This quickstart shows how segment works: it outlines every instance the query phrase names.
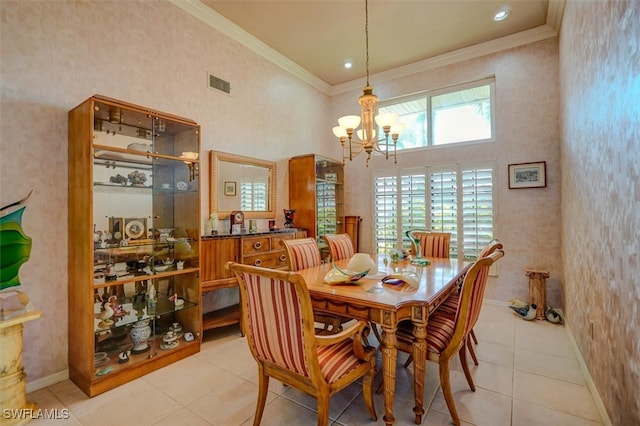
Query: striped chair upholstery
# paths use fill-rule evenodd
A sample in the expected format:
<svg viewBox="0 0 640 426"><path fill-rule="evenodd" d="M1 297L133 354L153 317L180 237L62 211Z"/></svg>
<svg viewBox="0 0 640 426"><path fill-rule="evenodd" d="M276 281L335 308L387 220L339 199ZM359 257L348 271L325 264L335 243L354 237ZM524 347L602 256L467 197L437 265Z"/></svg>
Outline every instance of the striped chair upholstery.
<svg viewBox="0 0 640 426"><path fill-rule="evenodd" d="M324 235L323 238L327 243L329 249L331 260L335 261L345 259L351 258L354 254L354 250L353 243L350 236L347 234L336 234L332 235Z"/></svg>
<svg viewBox="0 0 640 426"><path fill-rule="evenodd" d="M296 271L320 265L322 263L319 249L314 238L300 238L302 239L282 240L288 255L290 268L292 271Z"/></svg>
<svg viewBox="0 0 640 426"><path fill-rule="evenodd" d="M441 313L445 313L454 316L457 311L459 300L460 292L454 292L437 308ZM498 239L493 239L488 245L483 248L478 257L481 258L492 254L495 250L504 248Z"/></svg>
<svg viewBox="0 0 640 426"><path fill-rule="evenodd" d="M316 242L314 238L300 238L302 239L282 240L285 246L289 260L290 270L295 271L320 265L322 262L320 252ZM322 332L326 334L333 334L341 331L343 324L351 320L351 318L322 313L315 313L315 322L322 325L321 330L319 327L318 332Z"/></svg>
<svg viewBox="0 0 640 426"><path fill-rule="evenodd" d="M455 319L455 316L458 309L460 294L459 290L448 296L442 304L438 307L436 312L441 314L448 315L451 319ZM480 253L478 259L492 254L495 250L504 248L498 239L493 239ZM471 340L476 344L478 344L477 338L473 330L475 323L472 326L470 333L471 339L467 339L467 344L470 354L475 365L479 364L477 357L473 348Z"/></svg>
<svg viewBox="0 0 640 426"><path fill-rule="evenodd" d="M450 382L450 362L457 352L460 358L464 373L471 390L475 392L475 386L466 361L466 343L469 334L479 315L489 270L492 264L503 256L504 252L500 249L496 249L492 254L479 259L474 263L465 276L461 290L460 300L455 318L437 311L430 315L427 326L427 353L428 359L439 363L440 381L443 393L454 424L459 425L460 421L453 397ZM414 339L412 323L402 322L399 326L397 332L397 346L400 351L411 353Z"/></svg>
<svg viewBox="0 0 640 426"><path fill-rule="evenodd" d="M428 258L433 257L442 258L446 258L450 257L450 245L451 233L440 233L428 232L430 233L418 234L422 251L422 256Z"/></svg>
<svg viewBox="0 0 640 426"><path fill-rule="evenodd" d="M227 267L234 272L239 282L244 328L250 350L259 367L259 392L253 425L260 424L268 392L269 377L273 377L317 398L319 426L328 424L329 397L356 381L362 378L363 394L371 418L377 419L373 403L373 381L375 370L375 349L363 346L361 338L367 322L359 322L345 331L344 335L336 340L336 336L316 336L313 324L313 314L310 296L304 279L299 274L228 262Z"/></svg>

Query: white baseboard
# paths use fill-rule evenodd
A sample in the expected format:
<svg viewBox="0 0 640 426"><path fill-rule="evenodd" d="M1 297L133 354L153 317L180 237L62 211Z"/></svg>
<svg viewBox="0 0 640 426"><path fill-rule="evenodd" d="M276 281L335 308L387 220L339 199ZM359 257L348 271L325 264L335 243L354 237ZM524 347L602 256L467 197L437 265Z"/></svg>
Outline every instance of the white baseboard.
<svg viewBox="0 0 640 426"><path fill-rule="evenodd" d="M593 381L573 335L568 324L565 322L565 329L568 337L571 344L584 377L602 421L605 426L612 426L612 423L609 417L603 402Z"/></svg>
<svg viewBox="0 0 640 426"><path fill-rule="evenodd" d="M565 321L564 327L573 350L581 370L600 416L604 426L612 426L612 424L605 407L591 376L573 335L569 326ZM483 299L483 303L492 305L503 306L509 306L509 302L497 300L487 299ZM563 310L559 310L563 318L565 318Z"/></svg>
<svg viewBox="0 0 640 426"><path fill-rule="evenodd" d="M42 389L62 381L69 379L69 370L67 369L48 376L32 381L28 381L26 387L26 392L28 393Z"/></svg>

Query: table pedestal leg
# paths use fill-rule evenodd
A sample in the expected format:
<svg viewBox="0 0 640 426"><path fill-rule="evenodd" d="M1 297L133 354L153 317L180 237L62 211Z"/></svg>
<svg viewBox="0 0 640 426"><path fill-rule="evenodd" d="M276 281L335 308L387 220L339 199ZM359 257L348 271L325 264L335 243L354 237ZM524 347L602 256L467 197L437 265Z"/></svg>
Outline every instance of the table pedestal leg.
<svg viewBox="0 0 640 426"><path fill-rule="evenodd" d="M397 354L395 328L390 328L383 325L382 348L382 362L384 393L384 397L385 413L383 418L386 425L391 425L395 422L394 413L395 382L396 376L396 370Z"/></svg>
<svg viewBox="0 0 640 426"><path fill-rule="evenodd" d="M422 417L425 411L423 405L425 372L426 366L427 345L426 340L426 325L424 321L420 321L413 319L414 329L413 331L415 339L412 346L412 353L414 365L414 393L415 405L413 409L415 416L415 424L422 424Z"/></svg>

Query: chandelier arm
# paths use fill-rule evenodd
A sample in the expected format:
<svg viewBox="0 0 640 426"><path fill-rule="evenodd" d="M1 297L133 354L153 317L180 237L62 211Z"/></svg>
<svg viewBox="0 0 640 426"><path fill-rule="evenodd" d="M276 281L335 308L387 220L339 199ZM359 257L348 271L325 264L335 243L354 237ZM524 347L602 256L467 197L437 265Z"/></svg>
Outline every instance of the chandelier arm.
<svg viewBox="0 0 640 426"><path fill-rule="evenodd" d="M352 138L351 134L349 137L349 158L351 162L353 159L352 139Z"/></svg>

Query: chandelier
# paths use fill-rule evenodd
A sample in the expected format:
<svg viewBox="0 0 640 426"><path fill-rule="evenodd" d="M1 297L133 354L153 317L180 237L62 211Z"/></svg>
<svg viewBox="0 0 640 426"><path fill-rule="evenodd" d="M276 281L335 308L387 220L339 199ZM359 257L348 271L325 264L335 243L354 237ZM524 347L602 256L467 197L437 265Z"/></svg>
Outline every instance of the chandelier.
<svg viewBox="0 0 640 426"><path fill-rule="evenodd" d="M358 101L361 109L360 116L354 115L343 116L338 119L338 125L332 129L335 136L339 138L343 152L343 164L347 158L351 161L363 151L367 154L366 162L367 168L372 152L376 151L384 155L386 160L392 156L397 164L396 146L399 135L404 128L404 124L399 122L397 114L378 114L378 97L373 94L373 89L369 83L369 47L368 24L368 0L365 0L365 28L366 50L366 85L363 89L363 94ZM384 138L377 138L377 131L374 127L374 122L383 130ZM356 130L361 123L363 128ZM354 139L354 132L359 140Z"/></svg>

